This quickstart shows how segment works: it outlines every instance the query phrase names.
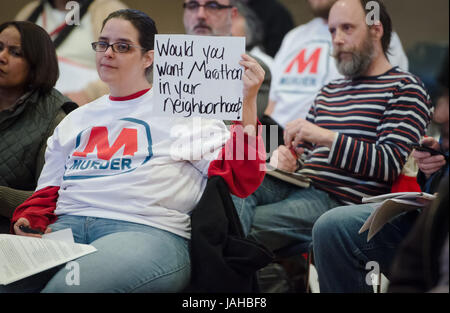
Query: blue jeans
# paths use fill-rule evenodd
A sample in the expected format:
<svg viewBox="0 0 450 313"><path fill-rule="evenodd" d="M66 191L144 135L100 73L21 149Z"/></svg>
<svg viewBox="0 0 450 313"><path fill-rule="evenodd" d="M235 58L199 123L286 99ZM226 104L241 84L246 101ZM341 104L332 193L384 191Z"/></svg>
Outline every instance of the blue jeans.
<svg viewBox="0 0 450 313"><path fill-rule="evenodd" d="M150 226L117 220L89 217L62 215L50 228L55 231L71 227L75 242L93 245L98 251L79 258L75 260L79 265L79 285L68 285L65 280L70 270L60 266L18 281L9 285L0 287L0 291L13 292L107 292L176 292L181 291L188 285L190 278L190 262L188 246L188 240L172 233Z"/></svg>
<svg viewBox="0 0 450 313"><path fill-rule="evenodd" d="M244 199L233 196L233 200L242 224L245 233L249 238L257 241L263 244L272 251L276 252L284 248L303 243L309 243L312 239L312 227L316 220L324 213L330 209L339 205L329 194L313 187L305 188L301 188L294 185L266 175L262 184L253 194Z"/></svg>
<svg viewBox="0 0 450 313"><path fill-rule="evenodd" d="M325 293L330 292L341 292L352 293L373 292L373 287L365 282L370 280L370 273L374 268L370 265L366 271L366 264L372 260L378 263L380 272L384 274L389 278L388 271L399 245L413 225L418 215L418 211L403 213L384 226L371 240L367 243L367 231L361 234L357 233L374 209L368 205L351 205L335 208L326 213L319 218L313 228L313 238L314 260L315 266L318 271L320 291Z"/></svg>

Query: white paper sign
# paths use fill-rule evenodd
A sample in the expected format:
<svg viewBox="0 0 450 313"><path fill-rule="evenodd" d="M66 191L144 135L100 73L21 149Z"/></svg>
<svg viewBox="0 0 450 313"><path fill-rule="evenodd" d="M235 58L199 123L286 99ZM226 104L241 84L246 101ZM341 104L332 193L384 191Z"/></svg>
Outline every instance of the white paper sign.
<svg viewBox="0 0 450 313"><path fill-rule="evenodd" d="M242 78L245 70L239 63L241 55L245 53L245 37L237 37L197 36L187 35L155 35L155 53L153 86L155 98L154 115L181 117L189 117L198 116L223 120L242 120L243 88Z"/></svg>

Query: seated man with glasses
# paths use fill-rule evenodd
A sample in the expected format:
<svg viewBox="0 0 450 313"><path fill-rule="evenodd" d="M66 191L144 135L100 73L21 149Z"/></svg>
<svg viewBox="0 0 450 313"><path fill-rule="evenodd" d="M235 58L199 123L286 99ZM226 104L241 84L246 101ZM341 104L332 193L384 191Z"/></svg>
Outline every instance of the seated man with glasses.
<svg viewBox="0 0 450 313"><path fill-rule="evenodd" d="M183 4L183 8L193 11L197 11L201 6L211 13L217 12L220 10L233 8L233 5L223 5L215 1L209 1L204 4L201 4L196 1L190 1L188 2Z"/></svg>
<svg viewBox="0 0 450 313"><path fill-rule="evenodd" d="M232 36L232 19L238 15L238 9L234 6L238 0L219 0L215 1L197 0L184 0L183 6L184 10L183 20L186 33L190 35L228 36ZM257 100L257 108L264 108L267 106L271 79L270 69L264 62L253 55L247 52L247 54L256 59L265 72L265 77L262 85L259 90ZM258 112L259 117L264 112Z"/></svg>

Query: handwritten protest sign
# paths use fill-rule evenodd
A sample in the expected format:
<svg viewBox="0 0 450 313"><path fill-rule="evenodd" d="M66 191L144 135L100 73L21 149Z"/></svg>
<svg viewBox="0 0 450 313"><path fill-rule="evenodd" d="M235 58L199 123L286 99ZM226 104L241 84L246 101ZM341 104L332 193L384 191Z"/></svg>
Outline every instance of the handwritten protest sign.
<svg viewBox="0 0 450 313"><path fill-rule="evenodd" d="M155 42L154 79L153 77L155 104L153 112L158 115L181 117L190 117L197 116L225 120L242 120L243 93L243 80L244 68L238 64L245 49L245 37L224 37L180 35L155 35Z"/></svg>

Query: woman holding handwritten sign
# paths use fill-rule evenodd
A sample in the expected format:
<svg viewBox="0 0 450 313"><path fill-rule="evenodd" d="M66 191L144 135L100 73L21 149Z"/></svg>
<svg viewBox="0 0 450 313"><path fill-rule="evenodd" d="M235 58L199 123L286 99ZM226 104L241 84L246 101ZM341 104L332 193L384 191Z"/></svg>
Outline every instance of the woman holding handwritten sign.
<svg viewBox="0 0 450 313"><path fill-rule="evenodd" d="M32 281L27 278L7 286L6 291L26 290L49 292L177 292L186 287L190 278L190 264L188 247L190 235L190 213L202 195L208 177L218 175L225 179L232 193L244 198L256 190L264 176L265 151L261 137L257 135L256 94L265 74L255 60L244 55L240 64L244 67L243 122L228 131L222 121L202 120L193 127L191 119L175 118L156 118L151 114L154 103L152 87L145 77L152 67L154 34L158 33L153 20L143 13L135 10L122 10L112 13L104 22L100 37L92 45L96 53L97 68L101 79L109 85L110 94L77 109L58 126L48 143L46 162L35 193L23 204L17 208L13 217L13 229L16 234L27 236L41 236L21 231L22 226L48 233L71 227L76 242L93 245L98 251L77 259L80 271L80 284L66 284L67 269L63 268L35 275Z"/></svg>

